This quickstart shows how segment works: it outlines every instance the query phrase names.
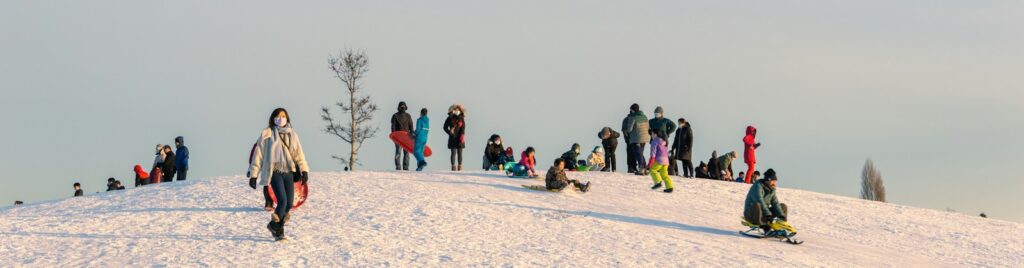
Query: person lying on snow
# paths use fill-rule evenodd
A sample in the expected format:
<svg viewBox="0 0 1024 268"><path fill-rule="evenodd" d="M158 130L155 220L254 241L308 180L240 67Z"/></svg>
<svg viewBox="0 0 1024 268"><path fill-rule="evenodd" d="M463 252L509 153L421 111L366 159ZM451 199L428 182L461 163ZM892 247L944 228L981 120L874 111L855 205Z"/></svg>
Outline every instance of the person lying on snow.
<svg viewBox="0 0 1024 268"><path fill-rule="evenodd" d="M548 190L560 191L569 186L570 184L574 186L582 192L587 192L589 189L590 183L583 184L576 180L569 180L566 175L564 170L565 166L565 161L560 158L555 160L553 165L546 174L545 182Z"/></svg>

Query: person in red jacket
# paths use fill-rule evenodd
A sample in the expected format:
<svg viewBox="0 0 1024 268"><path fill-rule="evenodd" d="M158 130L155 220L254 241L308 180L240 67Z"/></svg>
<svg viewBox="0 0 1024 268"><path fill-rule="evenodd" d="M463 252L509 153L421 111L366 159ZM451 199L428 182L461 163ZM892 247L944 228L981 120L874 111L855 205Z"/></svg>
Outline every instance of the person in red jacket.
<svg viewBox="0 0 1024 268"><path fill-rule="evenodd" d="M145 172L141 165L136 165L134 166L135 178L135 187L137 187L149 184L150 177L149 173Z"/></svg>
<svg viewBox="0 0 1024 268"><path fill-rule="evenodd" d="M744 151L744 162L748 165L748 169L744 178L744 182L748 184L752 184L752 180L751 176L755 173L756 159L756 150L761 144L756 142L756 137L757 129L753 126L748 126L746 130L746 134L743 140L745 150Z"/></svg>

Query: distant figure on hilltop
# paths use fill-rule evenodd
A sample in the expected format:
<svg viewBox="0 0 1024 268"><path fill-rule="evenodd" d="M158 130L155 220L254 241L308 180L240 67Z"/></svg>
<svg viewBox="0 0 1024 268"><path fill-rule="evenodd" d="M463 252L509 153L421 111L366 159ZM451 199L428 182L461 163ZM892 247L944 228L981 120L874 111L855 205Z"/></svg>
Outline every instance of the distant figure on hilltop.
<svg viewBox="0 0 1024 268"><path fill-rule="evenodd" d="M483 160L484 160L483 168L486 172L486 170L499 170L503 171L505 162L503 162L503 156L505 152L503 145L503 141L501 136L497 134L493 134L488 140L487 144L485 148Z"/></svg>
<svg viewBox="0 0 1024 268"><path fill-rule="evenodd" d="M463 150L465 147L465 110L463 106L459 104L455 104L449 107L448 116L443 126L443 129L449 137L448 142L448 147L451 151L451 159L452 171L462 171L463 155Z"/></svg>
<svg viewBox="0 0 1024 268"><path fill-rule="evenodd" d="M84 196L84 193L82 189L81 190L81 185L78 181L73 184L74 190L75 188L74 197L77 197Z"/></svg>
<svg viewBox="0 0 1024 268"><path fill-rule="evenodd" d="M176 158L175 154L172 149L168 144L163 147L164 155L166 156L163 164L161 168L162 172L161 182L170 182L174 180L176 163L175 165Z"/></svg>
<svg viewBox="0 0 1024 268"><path fill-rule="evenodd" d="M555 160L553 165L546 174L545 181L546 190L560 191L571 185L575 187L582 192L587 192L590 186L590 182L584 184L577 180L571 180L567 178L565 171L565 160L561 158Z"/></svg>
<svg viewBox="0 0 1024 268"><path fill-rule="evenodd" d="M627 159L629 171L634 174L640 176L648 174L647 164L644 158L644 148L651 139L648 119L640 109L639 105L634 103L630 107L630 113L623 121L622 128L622 132L627 143L628 147L628 157Z"/></svg>
<svg viewBox="0 0 1024 268"><path fill-rule="evenodd" d="M391 122L391 132L404 131L410 134L413 130L413 122L411 116L407 111L407 104L402 100L398 105L397 112L392 115ZM409 164L410 152L405 150L400 146L396 142L395 147L394 162L395 160L395 169L409 171Z"/></svg>
<svg viewBox="0 0 1024 268"><path fill-rule="evenodd" d="M664 132L653 132L653 137L651 145L650 160L650 174L654 183L651 189L654 190L661 188L663 181L666 187L663 192L668 193L672 193L674 190L673 182L671 178L668 174L669 158L667 143L662 136Z"/></svg>
<svg viewBox="0 0 1024 268"><path fill-rule="evenodd" d="M602 146L604 150L605 160L605 165L603 169L600 170L603 172L615 172L617 168L617 160L615 154L617 147L618 143L617 139L620 137L620 133L613 130L609 127L605 127L599 132L598 136L602 141Z"/></svg>
<svg viewBox="0 0 1024 268"><path fill-rule="evenodd" d="M284 227L290 218L290 210L293 204L295 179L304 184L308 183L308 167L299 137L292 127L290 117L285 109L277 108L271 113L267 128L262 130L252 157L253 160L248 172L250 176L250 186L256 190L256 180L259 179L259 185L272 187L278 204L267 227L277 241L286 239Z"/></svg>
<svg viewBox="0 0 1024 268"><path fill-rule="evenodd" d="M744 161L748 167L744 181L748 184L752 183L751 176L755 170L756 162L756 149L760 147L761 144L756 142L756 138L757 130L754 126L748 126L746 130L746 134L743 139L744 147Z"/></svg>
<svg viewBox="0 0 1024 268"><path fill-rule="evenodd" d="M145 172L141 165L135 165L133 169L133 170L135 174L135 187L146 185L150 183L150 174Z"/></svg>
<svg viewBox="0 0 1024 268"><path fill-rule="evenodd" d="M14 206L18 206L23 205L23 201L17 200L14 202Z"/></svg>
<svg viewBox="0 0 1024 268"><path fill-rule="evenodd" d="M581 147L578 143L574 143L569 150L562 154L560 158L564 160L564 168L573 171L577 170L578 164L577 160L581 152Z"/></svg>
<svg viewBox="0 0 1024 268"><path fill-rule="evenodd" d="M184 143L184 139L181 135L175 138L176 151L175 154L175 170L177 174L177 181L182 181L186 180L188 168L189 168L189 152L188 148Z"/></svg>
<svg viewBox="0 0 1024 268"><path fill-rule="evenodd" d="M670 161L674 162L678 160L682 162L682 177L691 178L695 177L694 167L692 161L693 133L690 124L683 118L678 118L678 126L672 146L672 150L671 154L676 157ZM681 175L676 172L676 175Z"/></svg>
<svg viewBox="0 0 1024 268"><path fill-rule="evenodd" d="M414 156L417 161L417 167L416 171L422 171L427 166L427 162L425 160L424 151L428 140L430 119L429 121L428 112L427 108L422 108L420 112L420 116L417 120L414 133L413 134L415 142L413 152Z"/></svg>

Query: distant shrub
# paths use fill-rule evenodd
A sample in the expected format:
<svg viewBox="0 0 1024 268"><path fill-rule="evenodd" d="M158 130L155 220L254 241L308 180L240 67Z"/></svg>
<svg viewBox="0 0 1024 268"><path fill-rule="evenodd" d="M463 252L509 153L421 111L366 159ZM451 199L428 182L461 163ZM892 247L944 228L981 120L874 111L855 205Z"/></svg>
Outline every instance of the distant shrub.
<svg viewBox="0 0 1024 268"><path fill-rule="evenodd" d="M868 158L863 168L861 177L862 181L861 198L866 200L870 200L882 202L886 202L886 194L883 180L878 170L874 166L872 161Z"/></svg>

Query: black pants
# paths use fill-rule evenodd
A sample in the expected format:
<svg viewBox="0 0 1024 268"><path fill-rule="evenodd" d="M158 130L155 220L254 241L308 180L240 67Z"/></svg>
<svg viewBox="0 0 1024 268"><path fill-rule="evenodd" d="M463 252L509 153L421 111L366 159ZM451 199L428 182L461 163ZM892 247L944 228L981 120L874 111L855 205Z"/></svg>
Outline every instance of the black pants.
<svg viewBox="0 0 1024 268"><path fill-rule="evenodd" d="M548 190L557 190L561 191L562 190L570 185L572 185L578 189L582 190L583 188L583 184L577 180L569 180L566 182L554 182L550 185L546 185Z"/></svg>
<svg viewBox="0 0 1024 268"><path fill-rule="evenodd" d="M771 219L768 219L768 215L764 215L764 213L761 204L751 203L746 203L744 213L744 218L749 222L756 225L762 226L768 224ZM784 203L780 203L780 207L784 215L772 215L775 216L784 216L788 215L788 206Z"/></svg>
<svg viewBox="0 0 1024 268"><path fill-rule="evenodd" d="M453 166L458 165L462 165L463 161L463 148L453 148L455 149L451 149L451 162Z"/></svg>
<svg viewBox="0 0 1024 268"><path fill-rule="evenodd" d="M643 154L644 148L646 144L642 143L636 143L634 144L630 144L629 149L630 153L634 159L634 164L636 167L636 171L642 171L647 169L647 164Z"/></svg>
<svg viewBox="0 0 1024 268"><path fill-rule="evenodd" d="M616 162L617 162L615 154L616 146L603 146L603 147L605 151L605 165L606 165L603 171L608 171L615 172L616 170Z"/></svg>
<svg viewBox="0 0 1024 268"><path fill-rule="evenodd" d="M265 207L273 207L273 203L274 203L271 197L269 192L270 186L264 186L263 189L263 193L265 200Z"/></svg>
<svg viewBox="0 0 1024 268"><path fill-rule="evenodd" d="M294 196L294 177L292 173L286 173L274 172L271 181L270 186L273 187L274 194L277 201L277 205L275 212L281 220L283 225L285 217L292 207Z"/></svg>
<svg viewBox="0 0 1024 268"><path fill-rule="evenodd" d="M175 170L171 170L169 171L164 171L164 175L162 178L161 182L172 182L174 179L175 174Z"/></svg>
<svg viewBox="0 0 1024 268"><path fill-rule="evenodd" d="M691 160L678 160L682 162L683 174L684 177L689 177L691 178L695 176L694 172L694 168Z"/></svg>
<svg viewBox="0 0 1024 268"><path fill-rule="evenodd" d="M400 146L396 144L395 147L395 153L394 158L396 170L409 170L409 164L410 152L406 151Z"/></svg>
<svg viewBox="0 0 1024 268"><path fill-rule="evenodd" d="M631 173L635 173L637 169L636 164L632 150L632 149L636 144L632 143L628 143L627 146L627 162L628 172Z"/></svg>
<svg viewBox="0 0 1024 268"><path fill-rule="evenodd" d="M177 181L182 181L186 180L187 173L188 169L186 168L181 169L177 170Z"/></svg>

